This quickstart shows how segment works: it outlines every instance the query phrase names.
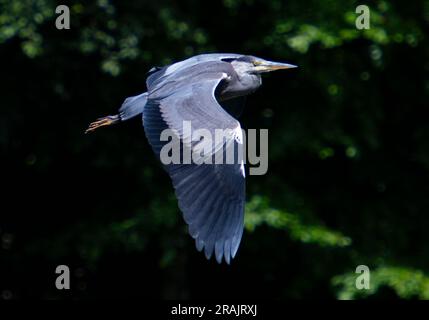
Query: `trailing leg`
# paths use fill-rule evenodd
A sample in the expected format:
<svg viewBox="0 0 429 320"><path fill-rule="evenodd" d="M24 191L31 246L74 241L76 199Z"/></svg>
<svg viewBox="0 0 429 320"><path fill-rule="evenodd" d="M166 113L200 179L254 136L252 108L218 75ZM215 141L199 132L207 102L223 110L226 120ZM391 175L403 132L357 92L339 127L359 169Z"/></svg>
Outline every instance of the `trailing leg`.
<svg viewBox="0 0 429 320"><path fill-rule="evenodd" d="M125 99L125 100L119 110L119 113L115 115L111 115L97 119L97 121L91 123L85 133L88 133L93 131L100 127L105 126L109 126L115 124L119 122L126 121L138 115L142 114L145 105L147 101L147 91L145 93Z"/></svg>
<svg viewBox="0 0 429 320"><path fill-rule="evenodd" d="M111 116L108 116L96 119L98 120L96 121L91 123L85 133L88 133L95 130L100 127L104 126L108 126L114 124L115 124L121 121L119 115L115 115Z"/></svg>

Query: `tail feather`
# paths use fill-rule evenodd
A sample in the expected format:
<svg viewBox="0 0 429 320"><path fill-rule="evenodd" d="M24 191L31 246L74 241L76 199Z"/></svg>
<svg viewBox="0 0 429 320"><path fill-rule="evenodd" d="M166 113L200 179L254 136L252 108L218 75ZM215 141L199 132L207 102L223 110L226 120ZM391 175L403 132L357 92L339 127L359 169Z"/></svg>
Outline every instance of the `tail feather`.
<svg viewBox="0 0 429 320"><path fill-rule="evenodd" d="M142 113L147 101L147 92L146 92L139 95L131 97L126 98L119 110L119 116L121 120L121 121L125 121L134 117Z"/></svg>

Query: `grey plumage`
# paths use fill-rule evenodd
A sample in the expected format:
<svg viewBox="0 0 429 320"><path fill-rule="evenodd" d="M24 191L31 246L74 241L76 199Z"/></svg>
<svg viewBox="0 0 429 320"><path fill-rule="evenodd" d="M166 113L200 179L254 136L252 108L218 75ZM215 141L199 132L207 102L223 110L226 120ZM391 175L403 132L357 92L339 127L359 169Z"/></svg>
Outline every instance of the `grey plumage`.
<svg viewBox="0 0 429 320"><path fill-rule="evenodd" d="M144 108L147 102L147 98L148 94L149 93L145 92L139 95L127 98L124 102L119 110L119 114L121 121L125 121L134 117L140 114L142 114Z"/></svg>
<svg viewBox="0 0 429 320"><path fill-rule="evenodd" d="M159 158L162 147L169 142L160 140L161 131L171 129L178 133L181 155L186 148L193 150L197 144L183 131L183 121L189 121L193 132L199 129L207 129L215 138L215 129L221 129L228 133L226 139L211 146L209 154L205 156L214 158L218 156L224 157L227 149L234 147L234 162L230 164L199 164L195 163L167 164L163 166L172 180L180 210L199 251L203 250L208 260L213 254L220 264L223 259L229 264L236 254L242 237L244 220L245 188L244 165L239 151L242 141L240 124L231 114L243 105L245 96L255 91L261 84L261 73L274 70L292 68L292 65L275 63L251 56L235 54L202 54L165 67L157 67L150 70L146 81L147 92L126 99L120 109L117 118L124 121L142 113L145 133L155 153ZM92 124L87 131L91 131L101 126L117 122L112 116L100 119Z"/></svg>

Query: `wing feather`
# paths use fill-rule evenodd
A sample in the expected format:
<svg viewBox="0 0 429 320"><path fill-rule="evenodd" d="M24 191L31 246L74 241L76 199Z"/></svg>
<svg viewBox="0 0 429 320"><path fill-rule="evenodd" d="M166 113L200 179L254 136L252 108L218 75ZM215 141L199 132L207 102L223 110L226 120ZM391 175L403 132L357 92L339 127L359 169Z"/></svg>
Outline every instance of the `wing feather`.
<svg viewBox="0 0 429 320"><path fill-rule="evenodd" d="M245 178L241 169L242 164L238 159L236 152L233 164L198 164L194 163L186 164L164 164L164 167L171 177L180 209L188 226L190 235L195 239L196 248L200 251L204 250L204 254L208 259L214 255L219 264L224 259L228 265L236 253L242 236L244 213L245 189ZM161 77L152 79L153 93L149 90L148 97L148 102L143 113L143 119L146 135L154 151L160 157L161 148L166 145L167 141L160 141L161 131L167 129L171 129L178 134L179 151L183 152L187 147L194 151L196 144L183 129L183 121L190 121L192 131L200 129L207 129L214 138L216 129L224 130L227 134L225 139L213 145L208 155L214 160L217 155L225 157L225 146L233 146L237 151L240 143L235 134L237 130L241 130L239 122L227 113L218 103L215 96L215 89L225 77L225 62L219 62L219 70L215 72L216 67L212 62L208 62L210 72L200 73L196 76L191 78L199 81L180 81L167 84L161 81ZM182 68L180 79L189 72Z"/></svg>

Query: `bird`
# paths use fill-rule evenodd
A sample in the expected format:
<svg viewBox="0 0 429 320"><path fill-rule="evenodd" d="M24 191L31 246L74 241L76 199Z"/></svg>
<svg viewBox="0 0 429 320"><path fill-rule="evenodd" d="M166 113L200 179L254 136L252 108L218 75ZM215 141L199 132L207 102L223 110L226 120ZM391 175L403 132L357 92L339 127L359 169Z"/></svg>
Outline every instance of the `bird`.
<svg viewBox="0 0 429 320"><path fill-rule="evenodd" d="M270 61L251 55L228 53L208 53L198 55L161 67L153 67L147 74L146 83L147 91L125 99L117 114L102 117L91 123L85 132L89 133L99 128L126 121L137 116L141 116L145 134L156 156L161 160L162 148L168 143L160 138L163 130L173 130L180 145L180 150L196 148L196 144L183 129L183 122L188 121L193 130L204 129L211 133L218 129L225 130L226 136L220 143L211 145L206 157L213 157L220 152L222 157L226 151L221 148L227 145L239 147L243 144L240 122L236 119L242 111L246 97L258 89L262 83L261 77L262 73L278 70L296 68L295 65ZM210 260L213 255L219 264L224 261L229 265L236 255L243 235L245 203L245 173L243 160L238 160L235 154L233 163L226 164L208 163L177 163L163 164L165 170L171 178L179 208L188 227L188 231L194 240L198 251L204 251L205 257Z"/></svg>

